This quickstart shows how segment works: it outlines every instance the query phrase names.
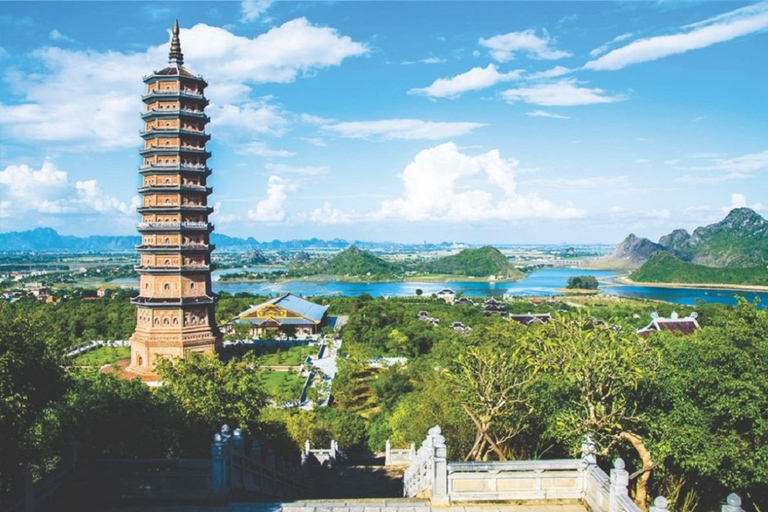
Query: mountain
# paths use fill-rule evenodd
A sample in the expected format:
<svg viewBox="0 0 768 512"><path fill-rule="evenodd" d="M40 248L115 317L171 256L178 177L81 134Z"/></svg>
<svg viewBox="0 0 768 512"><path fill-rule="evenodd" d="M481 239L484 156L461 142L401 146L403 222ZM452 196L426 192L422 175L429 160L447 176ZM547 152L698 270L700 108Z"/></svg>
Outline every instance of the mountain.
<svg viewBox="0 0 768 512"><path fill-rule="evenodd" d="M502 276L506 278L519 278L524 275L512 266L504 255L497 249L491 246L486 246L476 249L465 249L456 254L424 262L418 265L417 269L430 274L440 274L463 275L475 277Z"/></svg>
<svg viewBox="0 0 768 512"><path fill-rule="evenodd" d="M641 282L704 284L758 285L763 286L768 285L768 269L763 265L743 268L735 267L716 268L683 261L664 251L658 251L645 263L628 276L634 281Z"/></svg>
<svg viewBox="0 0 768 512"><path fill-rule="evenodd" d="M626 239L619 244L609 258L614 262L614 267L629 268L636 268L650 259L655 253L664 249L662 245L653 242L645 238L641 238L631 233Z"/></svg>
<svg viewBox="0 0 768 512"><path fill-rule="evenodd" d="M690 236L685 230L676 230L661 239L660 243L682 260L711 267L750 267L768 263L768 221L749 208L735 208L723 220L717 223L695 229Z"/></svg>
<svg viewBox="0 0 768 512"><path fill-rule="evenodd" d="M684 262L716 268L748 268L768 263L768 221L749 208L737 208L730 211L724 219L718 223L696 228L691 235L684 229L677 229L661 237L658 244L644 238L639 238L632 234L617 246L610 258L606 260L608 265L636 268L648 261L659 251L664 251Z"/></svg>
<svg viewBox="0 0 768 512"><path fill-rule="evenodd" d="M389 262L355 246L352 245L330 258L317 258L306 261L294 261L289 268L288 276L332 275L361 277L368 276L390 276L394 274L400 274L404 271L401 266Z"/></svg>

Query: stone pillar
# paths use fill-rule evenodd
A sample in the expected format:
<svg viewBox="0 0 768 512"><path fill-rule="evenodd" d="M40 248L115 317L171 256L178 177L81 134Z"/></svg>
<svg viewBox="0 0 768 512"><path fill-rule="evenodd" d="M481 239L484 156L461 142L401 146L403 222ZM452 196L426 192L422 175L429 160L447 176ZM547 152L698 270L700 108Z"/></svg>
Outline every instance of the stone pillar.
<svg viewBox="0 0 768 512"><path fill-rule="evenodd" d="M244 440L241 429L236 428L229 442L230 446L231 469L230 476L231 482L236 489L243 489L244 456Z"/></svg>
<svg viewBox="0 0 768 512"><path fill-rule="evenodd" d="M392 461L391 460L391 444L389 439L387 439L385 445L385 466L387 466L391 465Z"/></svg>
<svg viewBox="0 0 768 512"><path fill-rule="evenodd" d="M211 492L215 499L224 499L228 496L227 453L227 445L220 434L216 433L211 446L211 467L212 485Z"/></svg>
<svg viewBox="0 0 768 512"><path fill-rule="evenodd" d="M589 465L596 465L596 444L592 435L593 434L586 434L581 446L581 456L582 466L585 470Z"/></svg>
<svg viewBox="0 0 768 512"><path fill-rule="evenodd" d="M746 512L741 508L742 500L736 493L732 493L727 496L726 500L726 504L722 505L721 510L723 512Z"/></svg>
<svg viewBox="0 0 768 512"><path fill-rule="evenodd" d="M441 434L441 429L437 427L430 430L432 441L433 453L434 460L432 481L431 502L434 505L450 505L450 500L448 493L447 451L447 447L445 443L445 438Z"/></svg>
<svg viewBox="0 0 768 512"><path fill-rule="evenodd" d="M304 451L308 456L312 448L311 447L310 442L307 438L307 440L305 440Z"/></svg>
<svg viewBox="0 0 768 512"><path fill-rule="evenodd" d="M618 503L619 496L628 496L628 491L629 475L625 468L625 463L620 457L614 461L614 469L611 470L610 475L609 512L619 512L620 510Z"/></svg>
<svg viewBox="0 0 768 512"><path fill-rule="evenodd" d="M254 440L251 444L251 458L255 460L259 464L263 464L262 455L262 449L261 444L258 440Z"/></svg>
<svg viewBox="0 0 768 512"><path fill-rule="evenodd" d="M336 443L335 439L330 441L329 460L330 464L334 465L336 462Z"/></svg>
<svg viewBox="0 0 768 512"><path fill-rule="evenodd" d="M649 508L649 512L668 512L668 502L663 496L659 496L655 498L652 506Z"/></svg>

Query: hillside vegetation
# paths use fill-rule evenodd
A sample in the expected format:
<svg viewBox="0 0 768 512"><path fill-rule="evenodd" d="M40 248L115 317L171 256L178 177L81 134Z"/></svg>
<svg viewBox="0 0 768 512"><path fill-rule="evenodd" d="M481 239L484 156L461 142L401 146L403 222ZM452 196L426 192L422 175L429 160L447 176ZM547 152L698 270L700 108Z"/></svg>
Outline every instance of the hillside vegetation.
<svg viewBox="0 0 768 512"><path fill-rule="evenodd" d="M488 246L476 249L466 249L456 254L425 262L419 264L415 270L430 274L440 274L463 275L474 277L502 276L506 278L522 277L522 273L510 265L506 257L496 248Z"/></svg>
<svg viewBox="0 0 768 512"><path fill-rule="evenodd" d="M768 286L768 268L764 265L757 267L737 267L715 268L683 261L664 251L660 251L653 254L652 258L628 276L634 281L643 282L676 283L695 284L700 283Z"/></svg>
<svg viewBox="0 0 768 512"><path fill-rule="evenodd" d="M393 276L402 274L403 270L401 266L389 262L353 245L330 258L318 258L307 261L291 263L287 277L295 277L319 275L353 276L357 277L370 276Z"/></svg>

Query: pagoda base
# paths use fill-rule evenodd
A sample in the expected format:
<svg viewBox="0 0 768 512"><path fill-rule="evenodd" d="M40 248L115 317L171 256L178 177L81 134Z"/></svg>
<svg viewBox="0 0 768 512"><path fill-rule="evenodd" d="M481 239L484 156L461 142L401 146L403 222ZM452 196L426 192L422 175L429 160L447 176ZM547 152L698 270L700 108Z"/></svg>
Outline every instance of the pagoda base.
<svg viewBox="0 0 768 512"><path fill-rule="evenodd" d="M165 334L161 335L154 333L150 334L136 331L131 338L131 361L126 370L142 377L151 376L158 377L154 370L156 361L162 358L172 359L177 358L183 358L191 352L195 353L206 354L217 352L221 347L221 338L209 331L199 332L186 332L182 334L174 335Z"/></svg>

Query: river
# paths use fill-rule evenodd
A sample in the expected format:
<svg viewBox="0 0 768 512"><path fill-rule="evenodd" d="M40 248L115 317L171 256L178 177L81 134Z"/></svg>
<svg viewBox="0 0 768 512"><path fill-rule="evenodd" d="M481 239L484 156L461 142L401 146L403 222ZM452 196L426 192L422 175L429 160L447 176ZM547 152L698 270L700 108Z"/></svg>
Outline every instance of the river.
<svg viewBox="0 0 768 512"><path fill-rule="evenodd" d="M627 297L660 300L683 305L695 305L698 300L708 303L736 304L736 296L741 296L751 301L756 297L761 298L761 307L768 305L768 292L750 292L739 290L695 288L672 288L643 285L626 285L615 281L622 273L616 271L556 268L533 271L522 281L497 283L483 281L469 282L457 281L435 282L394 282L352 283L336 281L242 282L220 282L218 277L226 273L239 272L243 269L218 270L213 272L213 291L218 292L238 293L245 292L262 295L275 295L289 292L305 296L356 296L366 293L374 297L391 296L414 296L419 288L426 294L434 293L444 288L460 291L469 296L544 296L563 295L554 290L564 288L569 277L579 275L593 275L599 280L604 294ZM120 279L112 282L126 286L138 286L136 279ZM254 272L274 270L256 267L247 269Z"/></svg>

